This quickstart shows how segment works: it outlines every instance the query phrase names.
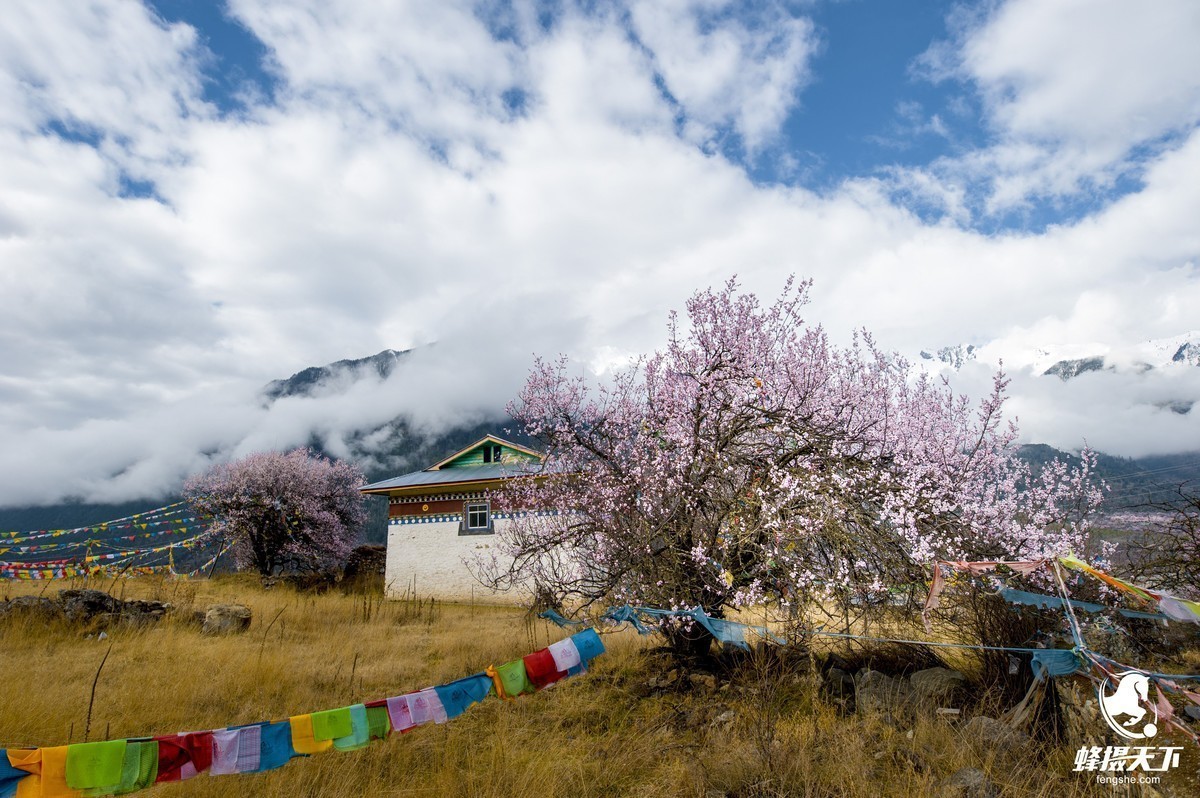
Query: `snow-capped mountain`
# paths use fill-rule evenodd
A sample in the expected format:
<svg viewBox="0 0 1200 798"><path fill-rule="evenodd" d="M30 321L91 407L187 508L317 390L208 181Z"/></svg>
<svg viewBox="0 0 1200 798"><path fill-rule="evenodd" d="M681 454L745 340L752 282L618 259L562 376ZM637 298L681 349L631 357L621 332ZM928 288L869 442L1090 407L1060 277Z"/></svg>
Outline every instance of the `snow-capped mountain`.
<svg viewBox="0 0 1200 798"><path fill-rule="evenodd" d="M1086 372L1104 370L1132 373L1141 373L1154 369L1200 366L1200 332L1193 331L1188 333L1161 339L1155 339L1124 347L1113 347L1084 358L1058 360L1047 367L1043 374L1057 376L1061 379L1067 380Z"/></svg>
<svg viewBox="0 0 1200 798"><path fill-rule="evenodd" d="M1200 343L1193 341L1186 341L1179 346L1172 358L1172 363L1180 363L1193 366L1200 366Z"/></svg>
<svg viewBox="0 0 1200 798"><path fill-rule="evenodd" d="M265 400L271 402L286 397L312 397L324 391L336 391L338 386L355 381L370 374L385 380L409 354L410 350L399 351L388 349L368 357L342 360L323 366L306 368L286 379L273 380L264 387L262 393Z"/></svg>
<svg viewBox="0 0 1200 798"><path fill-rule="evenodd" d="M926 370L943 373L964 371L974 362L991 369L1001 366L1013 381L1009 389L1019 407L1035 408L1034 417L1052 417L1060 408L1065 418L1080 417L1081 433L1092 440L1104 434L1095 430L1124 430L1127 441L1140 434L1148 437L1156 429L1157 441L1146 449L1166 451L1166 440L1194 439L1200 447L1200 437L1191 426L1167 433L1164 418L1193 418L1200 403L1200 330L1181 334L1119 346L1088 342L1028 347L1013 338L976 345L959 344L920 352L920 362ZM1051 436L1055 430L1039 430L1042 436Z"/></svg>
<svg viewBox="0 0 1200 798"><path fill-rule="evenodd" d="M961 344L939 348L934 352L923 350L919 354L923 360L936 361L947 364L955 369L961 368L965 362L976 360L977 356L977 347L972 344Z"/></svg>
<svg viewBox="0 0 1200 798"><path fill-rule="evenodd" d="M920 352L921 359L936 367L944 365L956 370L972 360L995 365L1002 361L1008 370L1027 370L1033 374L1055 376L1065 381L1089 372L1110 371L1139 374L1154 369L1169 369L1200 366L1200 331L1193 330L1182 334L1125 345L1115 346L1092 342L1053 344L1033 348L1021 347L1005 341L997 341L981 345L959 344Z"/></svg>

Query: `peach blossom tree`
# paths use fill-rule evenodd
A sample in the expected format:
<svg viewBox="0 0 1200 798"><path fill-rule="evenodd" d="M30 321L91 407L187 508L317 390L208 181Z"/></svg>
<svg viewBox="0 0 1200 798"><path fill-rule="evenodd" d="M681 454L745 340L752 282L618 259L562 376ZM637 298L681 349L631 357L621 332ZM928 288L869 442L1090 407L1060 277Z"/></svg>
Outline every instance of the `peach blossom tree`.
<svg viewBox="0 0 1200 798"><path fill-rule="evenodd" d="M492 585L532 584L552 602L627 602L670 608L701 607L718 617L727 607L826 599L856 601L923 577L934 558L1031 558L1069 551L1083 552L1088 544L1088 519L1100 500L1089 452L1075 468L1054 461L1035 474L1015 456L1016 426L1002 417L1007 379L996 373L990 395L973 402L858 332L846 348L833 345L822 328L802 318L810 284L789 282L780 298L766 307L731 281L719 290L698 291L687 303L685 320L671 314L667 346L599 384L586 378L564 358L537 360L509 414L546 450L541 476L511 480L496 503L515 514L486 573Z"/></svg>
<svg viewBox="0 0 1200 798"><path fill-rule="evenodd" d="M288 569L311 570L339 563L350 553L365 517L362 496L357 489L364 483L362 471L349 463L325 459L304 448L286 452L257 452L231 462L218 464L186 481L183 494L193 507L213 518L213 528L230 542L238 568L253 568L266 577Z"/></svg>

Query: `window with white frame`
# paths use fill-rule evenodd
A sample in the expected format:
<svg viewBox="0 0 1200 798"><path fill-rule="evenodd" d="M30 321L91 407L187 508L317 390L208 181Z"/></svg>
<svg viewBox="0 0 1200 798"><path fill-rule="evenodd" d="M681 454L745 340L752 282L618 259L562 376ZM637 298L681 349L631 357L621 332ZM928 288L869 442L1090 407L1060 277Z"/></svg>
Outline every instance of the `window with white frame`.
<svg viewBox="0 0 1200 798"><path fill-rule="evenodd" d="M489 534L494 532L490 511L490 503L486 501L469 501L464 503L463 519L460 529L460 534Z"/></svg>

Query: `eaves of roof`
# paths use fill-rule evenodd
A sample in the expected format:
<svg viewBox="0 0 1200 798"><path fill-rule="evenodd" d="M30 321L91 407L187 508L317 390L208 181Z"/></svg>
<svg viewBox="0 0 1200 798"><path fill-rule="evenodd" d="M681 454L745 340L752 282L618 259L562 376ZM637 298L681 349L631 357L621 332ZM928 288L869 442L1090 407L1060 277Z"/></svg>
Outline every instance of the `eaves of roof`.
<svg viewBox="0 0 1200 798"><path fill-rule="evenodd" d="M522 469L521 464L505 463L496 463L476 466L450 469L418 471L363 486L360 491L366 493L381 493L411 487L428 487L478 482L497 481L514 477L531 475L541 472L540 464L536 463Z"/></svg>

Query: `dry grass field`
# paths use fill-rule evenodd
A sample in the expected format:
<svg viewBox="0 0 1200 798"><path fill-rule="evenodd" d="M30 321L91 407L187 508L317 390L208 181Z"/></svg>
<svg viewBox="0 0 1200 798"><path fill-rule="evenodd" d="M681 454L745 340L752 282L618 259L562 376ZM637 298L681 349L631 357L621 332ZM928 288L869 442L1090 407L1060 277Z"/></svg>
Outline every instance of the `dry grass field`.
<svg viewBox="0 0 1200 798"><path fill-rule="evenodd" d="M1136 794L1094 784L1094 775L1072 773L1074 749L1032 746L1006 751L974 747L953 725L932 716L897 726L873 716L845 715L818 697L816 680L803 669L770 671L750 661L714 679L657 686L667 667L654 639L623 631L605 635L608 650L587 674L510 703L491 698L443 726L425 726L356 751L293 760L282 769L264 774L196 778L145 791L158 796L322 796L449 796L567 798L626 796L886 796L967 795L943 788L943 781L962 767L982 768L1003 795L1054 797ZM150 628L111 629L103 641L81 629L29 619L0 623L0 747L55 745L83 741L92 684L96 681L90 740L170 733L265 720L394 695L452 680L528 653L563 636L563 631L512 608L383 601L333 593L309 596L280 586L266 592L252 580L228 578L189 582L133 580L112 587L117 596L169 600L182 610L233 600L251 606L255 618L248 634L205 638L196 627L174 616ZM1196 752L1188 749L1174 785L1161 785L1163 795L1195 795ZM4 583L7 596L83 585ZM96 680L97 669L111 644L111 654Z"/></svg>

